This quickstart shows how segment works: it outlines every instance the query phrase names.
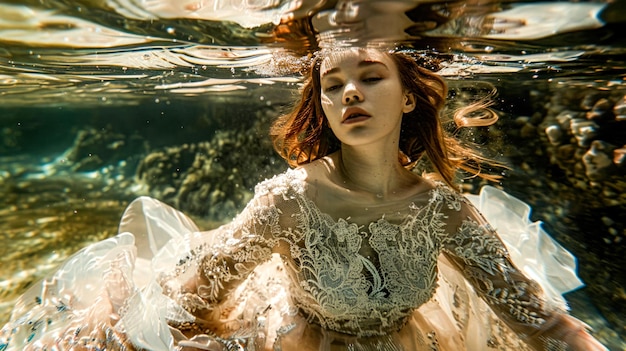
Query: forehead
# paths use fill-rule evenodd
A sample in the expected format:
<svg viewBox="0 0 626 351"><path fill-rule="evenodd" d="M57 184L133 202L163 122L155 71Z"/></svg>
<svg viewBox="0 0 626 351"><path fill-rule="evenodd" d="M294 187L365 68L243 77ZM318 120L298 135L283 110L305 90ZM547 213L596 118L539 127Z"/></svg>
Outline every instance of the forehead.
<svg viewBox="0 0 626 351"><path fill-rule="evenodd" d="M374 49L352 48L334 51L326 54L321 63L320 70L322 76L330 71L338 69L341 70L356 67L362 62L378 62L384 64L389 68L393 67L393 62L391 58L387 53Z"/></svg>

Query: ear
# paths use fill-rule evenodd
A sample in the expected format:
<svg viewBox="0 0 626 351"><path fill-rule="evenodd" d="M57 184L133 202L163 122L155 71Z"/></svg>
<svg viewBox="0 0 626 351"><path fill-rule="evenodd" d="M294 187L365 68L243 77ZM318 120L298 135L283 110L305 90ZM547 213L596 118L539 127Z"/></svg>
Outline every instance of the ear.
<svg viewBox="0 0 626 351"><path fill-rule="evenodd" d="M416 106L415 96L411 93L405 93L404 98L403 113L408 113L414 110Z"/></svg>

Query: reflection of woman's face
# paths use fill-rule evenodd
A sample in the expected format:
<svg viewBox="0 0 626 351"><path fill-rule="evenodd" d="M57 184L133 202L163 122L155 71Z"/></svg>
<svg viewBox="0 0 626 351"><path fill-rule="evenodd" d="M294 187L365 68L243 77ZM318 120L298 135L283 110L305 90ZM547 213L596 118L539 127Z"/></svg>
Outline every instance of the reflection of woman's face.
<svg viewBox="0 0 626 351"><path fill-rule="evenodd" d="M335 135L342 143L350 145L366 144L386 138L390 141L398 141L403 113L410 112L413 108L413 104L407 104L409 100L408 95L404 93L397 68L391 58L385 53L375 50L369 50L355 48L344 50L331 54L322 61L320 72L321 76L321 102L323 110L329 124Z"/></svg>

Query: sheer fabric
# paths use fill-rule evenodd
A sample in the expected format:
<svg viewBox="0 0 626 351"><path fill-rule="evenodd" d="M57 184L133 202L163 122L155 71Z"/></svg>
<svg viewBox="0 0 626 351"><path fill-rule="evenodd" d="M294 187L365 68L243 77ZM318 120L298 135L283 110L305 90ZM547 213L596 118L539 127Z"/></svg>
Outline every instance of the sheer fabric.
<svg viewBox="0 0 626 351"><path fill-rule="evenodd" d="M485 212L498 234L469 200L441 184L414 198L405 208L381 209L376 221L361 223L323 213L307 195L306 175L300 170L290 170L256 186L254 198L233 222L212 231L200 231L187 216L151 198L141 197L130 204L122 219L118 236L89 246L71 257L54 275L29 290L19 301L8 324L0 331L0 350L137 350L407 350L531 350L567 350L567 344L551 337L566 306L561 294L582 285L575 274L575 259L529 219L529 206L490 186L470 199Z"/></svg>

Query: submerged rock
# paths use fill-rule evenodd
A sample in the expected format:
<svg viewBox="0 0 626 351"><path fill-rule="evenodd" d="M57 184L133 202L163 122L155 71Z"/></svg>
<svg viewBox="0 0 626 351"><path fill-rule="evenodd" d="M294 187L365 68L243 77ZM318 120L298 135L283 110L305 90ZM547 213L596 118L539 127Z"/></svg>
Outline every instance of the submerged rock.
<svg viewBox="0 0 626 351"><path fill-rule="evenodd" d="M607 96L607 93L603 92L595 91L590 91L584 95L579 106L582 110L587 111L593 109L593 108L600 99L602 99Z"/></svg>
<svg viewBox="0 0 626 351"><path fill-rule="evenodd" d="M543 119L538 126L545 133L539 133L542 143L535 145L535 149L524 149L521 153L527 155L536 155L535 158L524 158L532 172L520 167L518 172L512 172L511 180L502 182L511 189L520 189L518 195L532 204L534 213L546 222L552 234L578 257L581 277L587 285L585 289L606 318L619 330L623 324L622 316L626 313L626 295L617 292L626 291L623 269L626 265L625 250L626 229L623 222L608 219L621 218L626 211L626 144L626 103L624 90L615 89L598 91L586 85L560 83L548 86L544 94L535 94L533 106L539 106L538 111L543 110ZM540 178L543 185L537 188L528 186L530 178ZM512 140L512 144L526 147L526 140ZM548 162L544 162L543 154L548 155ZM514 183L519 176L519 184Z"/></svg>
<svg viewBox="0 0 626 351"><path fill-rule="evenodd" d="M561 144L564 133L559 125L551 125L545 128L545 132L551 144L556 146L560 144Z"/></svg>
<svg viewBox="0 0 626 351"><path fill-rule="evenodd" d="M607 119L611 118L614 115L612 114L613 108L613 103L609 100L605 98L601 98L603 99L598 100L589 112L586 113L586 118L590 120L594 120Z"/></svg>
<svg viewBox="0 0 626 351"><path fill-rule="evenodd" d="M254 186L260 181L286 169L286 163L275 154L266 133L272 117L276 115L275 110L259 112L255 123L247 129L217 131L209 141L164 148L148 154L138 165L136 178L148 194L171 204L183 212L217 222L227 221L237 214L253 196Z"/></svg>
<svg viewBox="0 0 626 351"><path fill-rule="evenodd" d="M626 96L623 96L615 105L613 108L613 112L615 116L615 120L618 121L626 122Z"/></svg>
<svg viewBox="0 0 626 351"><path fill-rule="evenodd" d="M589 179L594 181L603 179L614 172L614 168L615 166L612 159L612 154L615 147L612 145L602 141L597 140L592 142L591 147L583 156L582 160L586 170L586 174Z"/></svg>
<svg viewBox="0 0 626 351"><path fill-rule="evenodd" d="M622 147L614 150L613 153L613 163L619 167L623 167L626 166L626 144Z"/></svg>
<svg viewBox="0 0 626 351"><path fill-rule="evenodd" d="M76 136L73 145L62 155L58 158L58 162L52 166L57 170L70 170L74 172L88 172L98 170L105 166L116 163L122 160L128 159L129 155L142 154L147 151L147 146L144 138L135 133L128 135L113 131L109 129L101 129L88 128L79 131Z"/></svg>
<svg viewBox="0 0 626 351"><path fill-rule="evenodd" d="M570 129L577 141L579 146L584 147L589 146L591 142L598 134L598 130L599 126L595 122L587 120L581 119L572 119L570 122Z"/></svg>

